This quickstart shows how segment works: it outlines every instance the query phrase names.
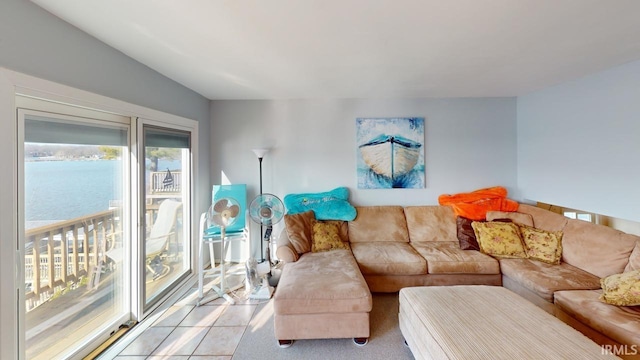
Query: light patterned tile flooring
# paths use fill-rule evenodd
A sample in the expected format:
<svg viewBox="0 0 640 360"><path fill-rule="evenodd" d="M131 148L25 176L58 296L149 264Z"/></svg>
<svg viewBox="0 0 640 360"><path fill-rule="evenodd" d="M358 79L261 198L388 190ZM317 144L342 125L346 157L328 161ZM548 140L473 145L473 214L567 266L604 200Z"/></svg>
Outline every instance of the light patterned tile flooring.
<svg viewBox="0 0 640 360"><path fill-rule="evenodd" d="M197 287L191 289L179 300L174 304L166 309L150 326L124 347L113 359L120 360L229 360L233 355L259 303L266 300L248 300L244 294L245 290L241 289L231 295L236 301L236 305L230 305L222 298L216 299L197 307ZM209 289L210 285L205 287L205 291Z"/></svg>

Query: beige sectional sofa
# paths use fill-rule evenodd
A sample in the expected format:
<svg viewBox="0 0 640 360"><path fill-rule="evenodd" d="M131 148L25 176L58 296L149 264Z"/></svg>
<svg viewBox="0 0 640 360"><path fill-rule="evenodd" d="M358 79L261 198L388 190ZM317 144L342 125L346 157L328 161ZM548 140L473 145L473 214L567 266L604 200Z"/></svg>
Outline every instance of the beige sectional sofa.
<svg viewBox="0 0 640 360"><path fill-rule="evenodd" d="M501 285L500 265L496 259L476 251L465 251L460 249L456 234L456 218L450 207L440 206L414 206L410 207L390 206L356 207L358 214L355 220L349 222L349 239L353 254L371 291L376 292L396 292L405 287L411 286L476 284L493 285Z"/></svg>
<svg viewBox="0 0 640 360"><path fill-rule="evenodd" d="M557 214L529 205L520 204L517 216L529 217L537 229L563 232L563 246L562 261L558 266L528 259L497 259L474 250L461 250L456 233L456 216L448 206L375 206L357 207L357 218L348 223L348 241L352 250L338 250L320 253L298 253L284 230L278 240L277 257L286 263L274 297L276 338L280 340L347 337L368 338L368 313L371 308L370 292L395 292L404 287L438 285L501 285L517 293L578 329L600 344L639 346L640 342L640 307L617 307L599 301L600 278L625 271L640 269L640 238L602 226L578 220L571 220ZM332 321L345 318L345 314L356 314L357 320L347 320L331 327ZM313 330L299 328L311 316L319 326L310 326ZM344 277L348 278L349 286L341 286Z"/></svg>
<svg viewBox="0 0 640 360"><path fill-rule="evenodd" d="M562 231L562 262L558 265L552 265L527 259L500 259L500 265L502 274L503 286L521 295L585 334L599 344L615 346L623 349L622 354L630 358L640 358L640 306L616 306L607 304L599 299L602 293L600 279L615 274L640 269L640 237L602 226L579 220L575 220L529 205L521 204L517 212L532 215L535 227L550 231Z"/></svg>

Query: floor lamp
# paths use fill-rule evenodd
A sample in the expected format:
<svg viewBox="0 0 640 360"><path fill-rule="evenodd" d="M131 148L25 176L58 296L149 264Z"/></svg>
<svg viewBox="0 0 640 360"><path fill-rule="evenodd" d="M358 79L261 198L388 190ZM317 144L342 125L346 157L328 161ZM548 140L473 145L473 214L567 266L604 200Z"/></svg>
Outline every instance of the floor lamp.
<svg viewBox="0 0 640 360"><path fill-rule="evenodd" d="M262 161L264 157L270 150L266 148L259 148L257 149L252 149L252 150L258 158L259 162L259 172L260 176L259 185L259 195L263 195L263 191L262 168ZM263 242L263 226L261 223L260 228L260 234L261 256L261 262L265 261L264 255Z"/></svg>

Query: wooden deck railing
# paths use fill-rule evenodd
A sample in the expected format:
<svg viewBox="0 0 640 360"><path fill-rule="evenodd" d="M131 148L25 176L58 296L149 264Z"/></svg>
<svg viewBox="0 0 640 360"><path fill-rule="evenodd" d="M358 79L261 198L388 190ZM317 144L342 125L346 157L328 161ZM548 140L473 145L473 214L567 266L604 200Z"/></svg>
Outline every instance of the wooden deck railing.
<svg viewBox="0 0 640 360"><path fill-rule="evenodd" d="M32 307L52 296L56 290L61 290L69 286L78 286L83 277L88 277L89 282L95 271L101 271L103 266L106 262L106 251L113 245L118 229L121 229L118 209L113 209L69 220L59 222L27 230L25 246L25 268L26 298Z"/></svg>
<svg viewBox="0 0 640 360"><path fill-rule="evenodd" d="M149 194L154 195L159 194L176 193L180 193L181 189L181 171L171 171L171 177L172 181L165 181L167 178L167 171L160 172L150 172L150 190Z"/></svg>

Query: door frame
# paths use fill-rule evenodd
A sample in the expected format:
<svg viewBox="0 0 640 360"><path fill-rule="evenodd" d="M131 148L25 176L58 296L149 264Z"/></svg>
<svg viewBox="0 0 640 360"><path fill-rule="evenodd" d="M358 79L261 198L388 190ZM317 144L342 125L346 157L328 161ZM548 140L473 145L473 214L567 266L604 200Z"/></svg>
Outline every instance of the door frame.
<svg viewBox="0 0 640 360"><path fill-rule="evenodd" d="M24 323L19 314L20 302L24 300L24 289L23 274L24 260L18 240L18 156L17 117L16 95L23 95L121 115L133 118L144 118L167 124L181 124L192 129L192 148L191 201L189 211L193 214L198 213L194 208L198 194L195 182L198 176L198 121L122 101L35 77L0 67L0 119L0 158L0 167L10 174L0 187L0 240L0 254L3 254L0 263L0 359L24 359L24 336L22 327ZM164 297L169 297L191 282L195 276L194 266L197 252L196 235L197 228L191 215L190 249L192 273ZM163 302L159 301L143 313L140 304L141 299L132 293L132 317L141 320ZM137 156L134 147L138 135L135 120L131 129L132 142L131 146L132 156ZM78 353L73 357L82 357L99 343L91 344L83 351ZM138 190L132 185L131 192L132 199L139 199ZM132 208L132 217L141 210L134 204ZM132 168L131 177L138 180ZM131 287L141 285L133 281ZM138 166L132 159L131 166Z"/></svg>

